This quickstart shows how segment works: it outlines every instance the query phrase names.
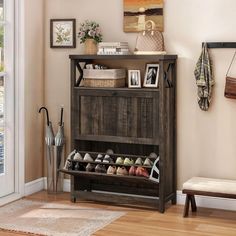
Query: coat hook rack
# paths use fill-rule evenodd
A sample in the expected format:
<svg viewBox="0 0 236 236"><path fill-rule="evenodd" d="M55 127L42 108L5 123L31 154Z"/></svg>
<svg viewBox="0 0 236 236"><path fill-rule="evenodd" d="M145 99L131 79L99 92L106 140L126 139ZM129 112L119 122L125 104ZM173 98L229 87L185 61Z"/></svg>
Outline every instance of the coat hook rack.
<svg viewBox="0 0 236 236"><path fill-rule="evenodd" d="M207 48L236 48L236 42L206 42L207 44ZM202 47L204 43L203 41L202 45Z"/></svg>

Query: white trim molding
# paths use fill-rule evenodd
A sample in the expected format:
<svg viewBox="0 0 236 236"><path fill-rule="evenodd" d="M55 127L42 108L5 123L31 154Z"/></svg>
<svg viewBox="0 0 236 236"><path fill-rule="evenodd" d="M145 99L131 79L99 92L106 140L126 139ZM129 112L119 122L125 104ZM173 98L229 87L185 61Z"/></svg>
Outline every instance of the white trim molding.
<svg viewBox="0 0 236 236"><path fill-rule="evenodd" d="M43 190L44 188L44 180L45 178L43 177L41 178L40 178L25 184L25 191L24 189L25 194L23 195L28 196L32 194Z"/></svg>

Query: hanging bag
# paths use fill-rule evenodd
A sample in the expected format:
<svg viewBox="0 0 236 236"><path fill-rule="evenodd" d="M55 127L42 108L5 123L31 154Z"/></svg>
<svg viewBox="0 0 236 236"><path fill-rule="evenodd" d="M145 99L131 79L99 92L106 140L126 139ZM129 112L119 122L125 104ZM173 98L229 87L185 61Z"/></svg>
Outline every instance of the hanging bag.
<svg viewBox="0 0 236 236"><path fill-rule="evenodd" d="M149 20L145 22L145 30L138 35L136 42L135 51L134 49L134 54L164 54L166 53L164 47L164 39L162 33L154 29L156 27L154 22L150 20Z"/></svg>
<svg viewBox="0 0 236 236"><path fill-rule="evenodd" d="M231 68L234 61L236 54L236 50L235 52L230 65L227 72L226 77L225 92L224 94L226 98L236 99L236 78L232 77L229 76L229 72Z"/></svg>

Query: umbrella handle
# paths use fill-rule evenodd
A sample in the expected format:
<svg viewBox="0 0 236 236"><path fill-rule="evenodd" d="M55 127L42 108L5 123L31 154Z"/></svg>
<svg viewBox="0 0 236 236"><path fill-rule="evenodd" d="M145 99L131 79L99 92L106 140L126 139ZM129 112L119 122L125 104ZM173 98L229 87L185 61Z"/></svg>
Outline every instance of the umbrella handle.
<svg viewBox="0 0 236 236"><path fill-rule="evenodd" d="M63 107L61 107L61 113L60 126L62 126L63 118Z"/></svg>
<svg viewBox="0 0 236 236"><path fill-rule="evenodd" d="M46 111L47 119L47 124L49 127L49 118L48 109L46 107L42 107L39 109L39 113L41 113L41 110L45 110Z"/></svg>

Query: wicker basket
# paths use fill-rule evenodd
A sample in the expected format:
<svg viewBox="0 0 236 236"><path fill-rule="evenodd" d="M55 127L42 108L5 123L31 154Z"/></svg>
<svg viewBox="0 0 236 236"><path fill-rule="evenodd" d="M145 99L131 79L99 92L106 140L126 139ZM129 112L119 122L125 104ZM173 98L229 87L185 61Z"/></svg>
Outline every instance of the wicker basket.
<svg viewBox="0 0 236 236"><path fill-rule="evenodd" d="M84 86L87 87L123 87L125 86L126 70L124 69L108 69L104 70L92 69L84 69L83 72L84 82Z"/></svg>

